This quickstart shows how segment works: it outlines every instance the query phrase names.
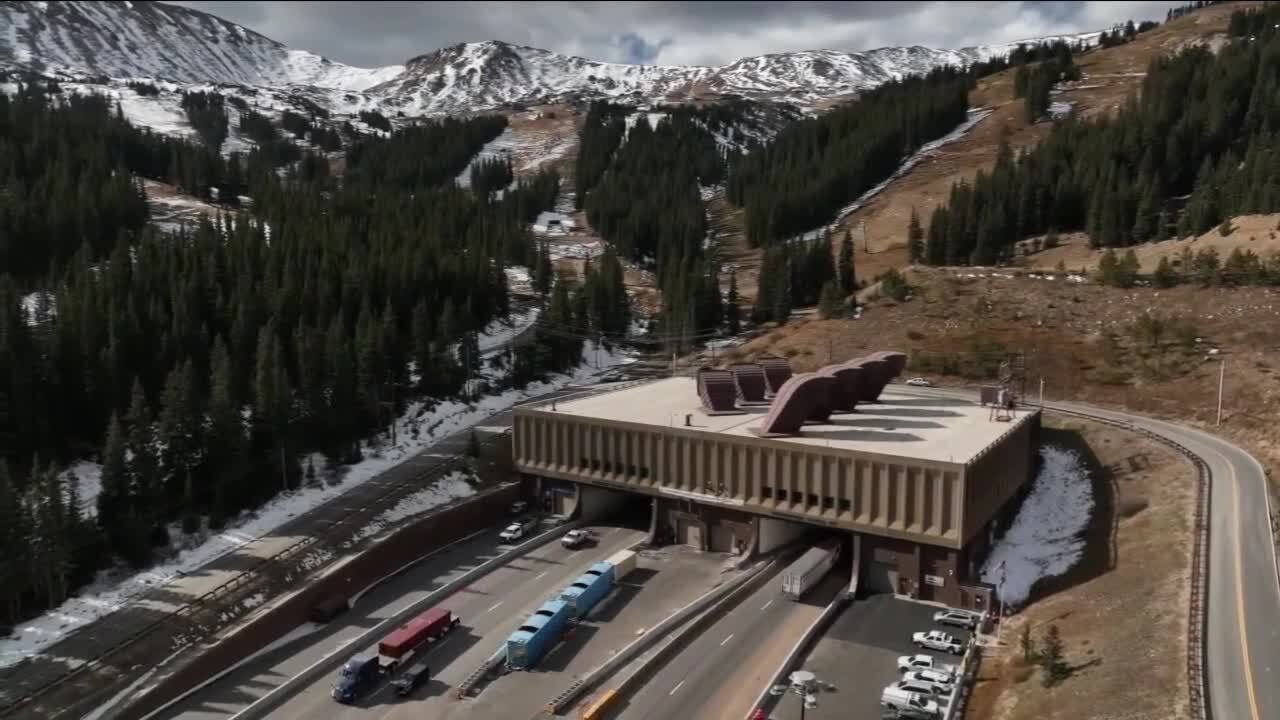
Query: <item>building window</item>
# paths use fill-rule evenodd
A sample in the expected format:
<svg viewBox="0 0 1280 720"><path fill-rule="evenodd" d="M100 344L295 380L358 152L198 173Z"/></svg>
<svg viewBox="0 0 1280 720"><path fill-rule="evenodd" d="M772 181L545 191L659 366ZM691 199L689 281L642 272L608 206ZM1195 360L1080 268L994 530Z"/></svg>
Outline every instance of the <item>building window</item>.
<svg viewBox="0 0 1280 720"><path fill-rule="evenodd" d="M852 508L850 499L840 499L838 504L840 512L851 512Z"/></svg>
<svg viewBox="0 0 1280 720"><path fill-rule="evenodd" d="M822 500L822 509L827 510L832 509L834 505L834 498L828 496L824 496Z"/></svg>
<svg viewBox="0 0 1280 720"><path fill-rule="evenodd" d="M790 493L791 503L798 505L803 503L803 498L804 494L798 491L791 491Z"/></svg>
<svg viewBox="0 0 1280 720"><path fill-rule="evenodd" d="M580 459L580 468L586 469L590 467L590 461L584 457Z"/></svg>
<svg viewBox="0 0 1280 720"><path fill-rule="evenodd" d="M635 465L628 465L627 475L632 476L637 476L637 469Z"/></svg>
<svg viewBox="0 0 1280 720"><path fill-rule="evenodd" d="M815 494L809 494L807 500L808 498L808 506L815 507L819 506L819 497Z"/></svg>
<svg viewBox="0 0 1280 720"><path fill-rule="evenodd" d="M639 474L641 478L648 478L650 474L648 467L641 467L639 470Z"/></svg>
<svg viewBox="0 0 1280 720"><path fill-rule="evenodd" d="M761 498L772 499L773 495L773 489L768 486L761 486Z"/></svg>

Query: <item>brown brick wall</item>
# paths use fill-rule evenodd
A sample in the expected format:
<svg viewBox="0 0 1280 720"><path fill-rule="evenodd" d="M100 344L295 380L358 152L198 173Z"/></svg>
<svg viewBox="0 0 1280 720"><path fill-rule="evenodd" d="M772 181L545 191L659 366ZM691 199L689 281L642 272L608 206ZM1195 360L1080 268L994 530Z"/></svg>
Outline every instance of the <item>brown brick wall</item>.
<svg viewBox="0 0 1280 720"><path fill-rule="evenodd" d="M466 536L477 529L496 523L509 512L510 503L521 495L521 486L513 484L488 495L433 514L405 527L299 593L203 650L193 659L161 682L150 692L123 710L118 717L122 720L135 720L160 707L250 654L259 650L308 620L308 614L312 606L321 599L335 593L349 595L430 551Z"/></svg>

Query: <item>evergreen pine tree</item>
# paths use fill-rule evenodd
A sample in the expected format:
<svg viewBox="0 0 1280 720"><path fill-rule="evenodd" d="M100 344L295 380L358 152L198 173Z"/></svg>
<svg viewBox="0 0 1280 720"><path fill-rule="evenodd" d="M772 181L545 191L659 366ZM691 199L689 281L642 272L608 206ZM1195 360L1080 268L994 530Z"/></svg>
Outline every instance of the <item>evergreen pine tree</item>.
<svg viewBox="0 0 1280 720"><path fill-rule="evenodd" d="M1042 671L1042 684L1046 687L1052 687L1062 682L1069 675L1069 670L1064 660L1063 653L1063 645L1059 631L1056 625L1050 625L1044 638L1039 656L1039 661Z"/></svg>
<svg viewBox="0 0 1280 720"><path fill-rule="evenodd" d="M919 218L914 207L911 211L907 236L907 245L910 262L915 265L923 262L925 250L924 245L924 232L920 224Z"/></svg>
<svg viewBox="0 0 1280 720"><path fill-rule="evenodd" d="M846 296L851 295L856 289L856 280L854 260L854 249L850 230L846 229L840 245L837 275L840 291Z"/></svg>
<svg viewBox="0 0 1280 720"><path fill-rule="evenodd" d="M737 336L741 331L741 324L738 289L735 271L730 274L725 312L727 333L731 336Z"/></svg>
<svg viewBox="0 0 1280 720"><path fill-rule="evenodd" d="M1176 285L1178 279L1171 266L1167 257L1162 256L1152 276L1153 285L1158 288L1169 288Z"/></svg>
<svg viewBox="0 0 1280 720"><path fill-rule="evenodd" d="M819 308L821 316L826 319L830 319L838 317L842 314L844 303L844 299L833 281L829 281L823 284L820 297Z"/></svg>

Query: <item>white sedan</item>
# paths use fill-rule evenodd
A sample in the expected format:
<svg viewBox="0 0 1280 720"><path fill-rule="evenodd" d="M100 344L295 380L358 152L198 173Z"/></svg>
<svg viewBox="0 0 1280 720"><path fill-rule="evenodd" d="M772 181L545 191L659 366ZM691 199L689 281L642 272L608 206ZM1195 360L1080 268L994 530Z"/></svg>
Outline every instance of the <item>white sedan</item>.
<svg viewBox="0 0 1280 720"><path fill-rule="evenodd" d="M903 677L904 680L911 680L931 683L947 687L949 692L950 687L954 681L954 676L948 672L939 670L922 668L916 670L908 671Z"/></svg>
<svg viewBox="0 0 1280 720"><path fill-rule="evenodd" d="M963 643L957 638L945 632L935 630L926 632L917 632L912 635L912 642L919 647L939 651L948 652L957 655L963 653Z"/></svg>
<svg viewBox="0 0 1280 720"><path fill-rule="evenodd" d="M575 548L589 543L593 541L593 536L589 530L579 529L568 531L562 538L562 545L567 548Z"/></svg>
<svg viewBox="0 0 1280 720"><path fill-rule="evenodd" d="M925 387L933 387L933 383L927 379L922 377L915 377L907 380L905 384L910 386Z"/></svg>
<svg viewBox="0 0 1280 720"><path fill-rule="evenodd" d="M954 678L956 670L955 666L942 664L929 655L918 654L909 656L899 656L897 663L899 672L930 670L938 672Z"/></svg>

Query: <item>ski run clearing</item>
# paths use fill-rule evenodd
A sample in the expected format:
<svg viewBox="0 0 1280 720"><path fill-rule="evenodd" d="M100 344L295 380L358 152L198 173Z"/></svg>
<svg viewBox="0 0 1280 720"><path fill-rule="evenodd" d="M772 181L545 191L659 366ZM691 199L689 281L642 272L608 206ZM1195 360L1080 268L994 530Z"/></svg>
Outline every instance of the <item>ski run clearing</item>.
<svg viewBox="0 0 1280 720"><path fill-rule="evenodd" d="M923 160L931 156L943 147L962 138L980 122L993 113L991 109L970 109L966 120L946 135L923 145L914 154L907 158L890 177L865 192L850 204L844 207L829 226L812 230L801 235L799 239L807 241L820 238L827 229L833 230L843 220L854 213Z"/></svg>
<svg viewBox="0 0 1280 720"><path fill-rule="evenodd" d="M437 441L476 424L525 400L576 384L588 383L603 369L631 363L636 359L622 350L599 350L589 341L583 349L584 363L571 372L523 388L485 397L472 404L455 401L442 401L429 407L422 402L411 403L396 424L396 445L367 443L363 461L344 467L340 481L316 483L276 497L255 511L243 514L221 531L182 536L179 524L170 528L175 552L170 559L138 573L119 568L101 572L94 582L79 589L76 596L38 617L14 626L12 636L0 640L0 669L37 654L66 636L147 593L265 536L283 524L373 478L434 445ZM407 498L359 531L366 538L397 522L474 492L464 480L448 475L431 488ZM70 468L79 479L83 506L89 509L99 486L100 466L85 462ZM303 561L319 565L331 558L331 551L319 549Z"/></svg>
<svg viewBox="0 0 1280 720"><path fill-rule="evenodd" d="M1028 495L1009 529L993 548L982 570L981 579L997 586L1000 598L1006 607L1016 609L1026 604L1038 580L1064 575L1080 560L1086 543L1083 532L1089 522L1094 505L1089 472L1077 451L1048 446L1041 449L1042 466Z"/></svg>

